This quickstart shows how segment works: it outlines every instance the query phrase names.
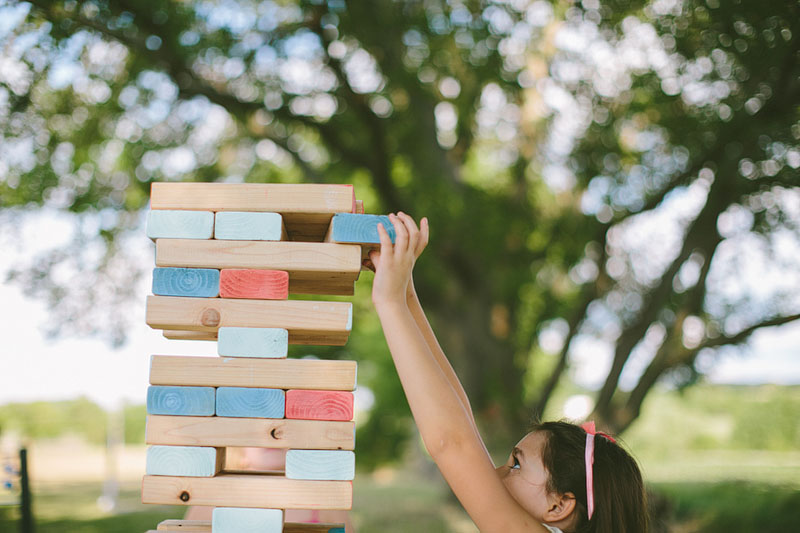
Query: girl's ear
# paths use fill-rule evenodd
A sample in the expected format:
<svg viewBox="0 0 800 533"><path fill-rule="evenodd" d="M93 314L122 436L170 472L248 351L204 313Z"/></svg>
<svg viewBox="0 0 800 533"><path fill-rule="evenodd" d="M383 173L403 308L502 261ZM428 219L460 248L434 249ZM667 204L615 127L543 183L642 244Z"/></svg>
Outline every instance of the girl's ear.
<svg viewBox="0 0 800 533"><path fill-rule="evenodd" d="M576 499L574 494L570 492L563 494L548 494L548 507L543 518L544 518L544 522L557 522L569 518L576 505Z"/></svg>

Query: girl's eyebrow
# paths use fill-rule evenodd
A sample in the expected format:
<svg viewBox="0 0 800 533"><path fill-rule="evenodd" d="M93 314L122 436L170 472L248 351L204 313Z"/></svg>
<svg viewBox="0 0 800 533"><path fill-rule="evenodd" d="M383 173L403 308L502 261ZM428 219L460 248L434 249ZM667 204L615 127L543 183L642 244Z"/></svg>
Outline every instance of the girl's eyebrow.
<svg viewBox="0 0 800 533"><path fill-rule="evenodd" d="M524 453L520 448L516 447L514 447L512 453L515 455L521 456L524 460L525 457L525 455Z"/></svg>

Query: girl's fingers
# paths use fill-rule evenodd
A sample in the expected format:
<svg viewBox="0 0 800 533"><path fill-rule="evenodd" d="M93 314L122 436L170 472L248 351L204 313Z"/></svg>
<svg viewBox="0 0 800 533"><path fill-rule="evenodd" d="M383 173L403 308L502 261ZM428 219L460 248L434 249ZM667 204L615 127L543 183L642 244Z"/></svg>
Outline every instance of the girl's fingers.
<svg viewBox="0 0 800 533"><path fill-rule="evenodd" d="M395 251L402 254L408 247L408 233L403 221L393 214L390 214L389 217L395 229Z"/></svg>
<svg viewBox="0 0 800 533"><path fill-rule="evenodd" d="M380 258L391 258L393 252L393 248L391 240L386 230L381 223L377 223L377 229L379 238L381 246L380 247Z"/></svg>
<svg viewBox="0 0 800 533"><path fill-rule="evenodd" d="M408 248L414 253L416 253L419 237L419 230L413 218L403 212L399 212L397 216L398 216L404 225L408 233Z"/></svg>
<svg viewBox="0 0 800 533"><path fill-rule="evenodd" d="M427 245L429 241L429 225L428 220L425 216L421 221L420 226L420 238L417 245L416 254L419 255L424 249Z"/></svg>

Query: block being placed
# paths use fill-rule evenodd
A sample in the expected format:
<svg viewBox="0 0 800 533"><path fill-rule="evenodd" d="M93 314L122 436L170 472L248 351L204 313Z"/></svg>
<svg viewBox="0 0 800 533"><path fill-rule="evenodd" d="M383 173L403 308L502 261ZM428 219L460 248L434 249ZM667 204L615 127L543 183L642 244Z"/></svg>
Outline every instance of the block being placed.
<svg viewBox="0 0 800 533"><path fill-rule="evenodd" d="M395 239L395 230L388 216L382 215L375 215L344 213L337 213L332 219L330 228L325 240L328 242L341 243L368 244L380 244L377 226L380 223L387 231L393 243Z"/></svg>
<svg viewBox="0 0 800 533"><path fill-rule="evenodd" d="M288 390L286 394L286 419L293 419L339 421L349 421L353 419L354 399L352 392L340 391L306 390Z"/></svg>
<svg viewBox="0 0 800 533"><path fill-rule="evenodd" d="M213 510L212 517L212 533L283 533L283 511L276 509L232 508L218 507Z"/></svg>
<svg viewBox="0 0 800 533"><path fill-rule="evenodd" d="M147 413L157 415L206 416L215 415L215 391L214 387L198 386L149 386L147 393Z"/></svg>
<svg viewBox="0 0 800 533"><path fill-rule="evenodd" d="M281 215L277 213L263 212L234 212L229 211L215 213L215 227L214 231L215 239L222 240L278 241L282 240L283 230L283 224Z"/></svg>
<svg viewBox="0 0 800 533"><path fill-rule="evenodd" d="M222 269L220 275L220 297L225 298L236 298L282 300L288 299L289 291L289 275L287 271L273 270L247 269Z"/></svg>
<svg viewBox="0 0 800 533"><path fill-rule="evenodd" d="M234 327L220 327L218 331L218 352L219 356L236 357L281 358L286 358L288 353L288 330L280 328L256 328Z"/></svg>
<svg viewBox="0 0 800 533"><path fill-rule="evenodd" d="M147 450L146 463L146 475L173 476L202 477L211 477L223 470L225 457L225 448L178 446L152 446Z"/></svg>
<svg viewBox="0 0 800 533"><path fill-rule="evenodd" d="M157 531L167 531L187 533L212 533L212 524L210 520L165 520L158 524ZM316 523L294 523L288 522L283 524L283 533L345 533L344 524Z"/></svg>
<svg viewBox="0 0 800 533"><path fill-rule="evenodd" d="M220 287L220 270L212 269L184 268L154 268L153 275L152 293L156 295L169 296L204 297L215 297L219 295Z"/></svg>
<svg viewBox="0 0 800 533"><path fill-rule="evenodd" d="M298 450L292 449L287 451L285 472L288 479L311 480L350 480L354 479L355 457L354 452L342 450Z"/></svg>
<svg viewBox="0 0 800 533"><path fill-rule="evenodd" d="M216 397L216 414L220 417L280 418L284 418L285 406L285 391L278 389L228 387L218 387Z"/></svg>
<svg viewBox="0 0 800 533"><path fill-rule="evenodd" d="M147 236L153 240L161 238L170 239L212 239L214 227L214 213L210 211L184 211L162 210L153 210L148 213L147 228Z"/></svg>

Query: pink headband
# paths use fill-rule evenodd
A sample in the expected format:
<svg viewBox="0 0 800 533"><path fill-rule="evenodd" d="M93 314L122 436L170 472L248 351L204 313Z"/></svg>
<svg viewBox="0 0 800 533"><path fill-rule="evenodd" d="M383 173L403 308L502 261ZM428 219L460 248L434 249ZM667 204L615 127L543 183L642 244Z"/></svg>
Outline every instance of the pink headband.
<svg viewBox="0 0 800 533"><path fill-rule="evenodd" d="M600 434L612 442L616 442L613 438L606 434L601 432L596 432L595 421L588 421L580 426L586 431L585 461L586 475L587 509L588 517L591 520L594 510L593 475L594 452L595 438L595 434Z"/></svg>

